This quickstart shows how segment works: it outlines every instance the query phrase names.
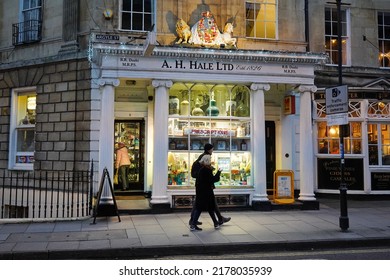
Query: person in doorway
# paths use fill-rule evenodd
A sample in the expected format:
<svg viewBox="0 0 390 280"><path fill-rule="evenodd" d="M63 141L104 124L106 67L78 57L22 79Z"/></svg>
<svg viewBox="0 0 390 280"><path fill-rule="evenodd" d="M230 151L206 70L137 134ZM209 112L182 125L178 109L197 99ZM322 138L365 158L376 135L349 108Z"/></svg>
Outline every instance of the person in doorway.
<svg viewBox="0 0 390 280"><path fill-rule="evenodd" d="M197 226L197 222L203 210L208 212L214 224L214 228L219 228L220 224L215 215L216 203L214 192L214 183L219 181L220 179L221 170L219 170L213 175L213 169L214 169L211 165L211 155L206 154L199 161L202 166L199 171L196 181L196 198L190 228L191 231L201 231L202 229Z"/></svg>
<svg viewBox="0 0 390 280"><path fill-rule="evenodd" d="M122 190L126 190L129 186L129 181L128 179L130 164L131 163L127 148L123 142L119 142L118 144L118 148L116 150L116 161L115 166L117 170L118 168L118 179L120 187Z"/></svg>
<svg viewBox="0 0 390 280"><path fill-rule="evenodd" d="M232 219L229 217L223 217L219 209L217 202L215 198L215 213L217 216L219 223L219 225L221 225L230 221ZM205 155L209 155L211 156L214 150L214 146L212 144L208 143L204 145L204 152L199 156L197 160L200 161L203 157ZM195 200L191 213L191 217L189 221L189 225L191 225L193 220L194 213L196 206L196 197ZM200 221L196 221L197 225L201 225L202 224Z"/></svg>

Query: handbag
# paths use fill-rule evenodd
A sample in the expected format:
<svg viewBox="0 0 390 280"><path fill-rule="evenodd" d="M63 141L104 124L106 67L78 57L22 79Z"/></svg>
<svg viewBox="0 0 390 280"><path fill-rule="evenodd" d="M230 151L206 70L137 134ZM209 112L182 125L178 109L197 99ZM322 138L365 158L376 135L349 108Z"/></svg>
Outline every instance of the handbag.
<svg viewBox="0 0 390 280"><path fill-rule="evenodd" d="M116 186L119 182L118 181L118 169L117 169L114 175L113 181Z"/></svg>

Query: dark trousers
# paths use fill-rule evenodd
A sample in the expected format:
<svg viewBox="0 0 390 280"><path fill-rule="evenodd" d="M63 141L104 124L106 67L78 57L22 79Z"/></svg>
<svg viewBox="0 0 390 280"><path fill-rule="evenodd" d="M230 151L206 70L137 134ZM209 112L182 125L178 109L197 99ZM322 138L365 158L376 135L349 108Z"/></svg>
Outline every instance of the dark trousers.
<svg viewBox="0 0 390 280"><path fill-rule="evenodd" d="M202 212L202 210L197 209L196 206L194 206L192 212L193 212L193 216L191 216L192 220L192 225L196 225L196 220L197 222ZM214 224L214 225L218 224L218 220L216 219L214 211L208 211L209 214Z"/></svg>
<svg viewBox="0 0 390 280"><path fill-rule="evenodd" d="M215 211L214 211L219 221L223 221L223 216L222 216L218 206L216 198L215 199ZM191 213L191 219L190 217L191 221L192 221L196 222L198 219L200 215L200 213L197 219L195 220L194 221L194 217L196 209L196 197L195 199ZM213 215L215 218L214 214Z"/></svg>
<svg viewBox="0 0 390 280"><path fill-rule="evenodd" d="M119 167L118 173L118 177L119 185L121 186L122 190L126 190L129 186L128 176L129 174L129 165L123 165Z"/></svg>

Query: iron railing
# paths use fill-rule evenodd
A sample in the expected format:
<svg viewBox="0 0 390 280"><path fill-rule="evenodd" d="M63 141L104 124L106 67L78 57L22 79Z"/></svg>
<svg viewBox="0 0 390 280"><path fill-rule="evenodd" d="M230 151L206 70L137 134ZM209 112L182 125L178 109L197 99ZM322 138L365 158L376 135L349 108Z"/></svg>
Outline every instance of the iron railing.
<svg viewBox="0 0 390 280"><path fill-rule="evenodd" d="M26 20L26 21L18 23L12 25L13 35L13 46L18 45L31 43L36 42L38 42L42 40L42 21L40 20Z"/></svg>
<svg viewBox="0 0 390 280"><path fill-rule="evenodd" d="M36 218L73 218L90 216L92 212L93 164L91 164L90 171L6 171L0 172L0 219L25 218L33 219Z"/></svg>

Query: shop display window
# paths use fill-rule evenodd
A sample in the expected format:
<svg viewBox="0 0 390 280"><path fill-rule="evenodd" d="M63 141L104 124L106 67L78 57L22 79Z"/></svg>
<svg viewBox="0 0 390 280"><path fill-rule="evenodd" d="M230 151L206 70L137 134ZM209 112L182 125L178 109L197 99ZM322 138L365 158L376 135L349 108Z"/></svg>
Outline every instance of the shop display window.
<svg viewBox="0 0 390 280"><path fill-rule="evenodd" d="M339 126L327 126L327 122L317 122L318 131L318 135L317 142L318 153L323 154L340 154L340 141ZM362 135L361 130L361 122L350 122L348 126L349 126L349 130L347 134L344 138L344 154L362 154L362 141L361 139Z"/></svg>
<svg viewBox="0 0 390 280"><path fill-rule="evenodd" d="M204 144L209 143L213 144L214 148L212 159L215 169L221 167L223 170L220 182L216 183L216 187L234 187L251 185L251 129L250 106L250 90L245 86L212 85L175 83L170 89L168 129L169 140L168 145L168 185L178 187L193 186L196 180L190 176L191 165L204 150Z"/></svg>
<svg viewBox="0 0 390 280"><path fill-rule="evenodd" d="M390 165L390 124L373 123L369 123L368 126L368 131L367 135L368 139L369 161L369 165Z"/></svg>

